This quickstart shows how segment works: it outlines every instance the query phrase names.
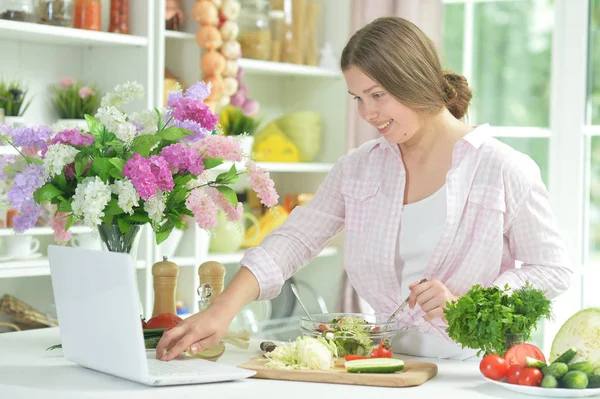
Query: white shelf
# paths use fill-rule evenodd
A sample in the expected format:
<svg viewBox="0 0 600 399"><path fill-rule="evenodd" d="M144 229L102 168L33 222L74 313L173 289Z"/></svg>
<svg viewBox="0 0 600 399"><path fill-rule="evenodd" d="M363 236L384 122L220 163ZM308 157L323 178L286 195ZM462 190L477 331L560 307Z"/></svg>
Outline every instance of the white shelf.
<svg viewBox="0 0 600 399"><path fill-rule="evenodd" d="M244 250L232 253L208 253L208 260L218 262L224 264L235 264L240 262L244 254ZM335 255L340 251L335 247L327 247L316 257L320 257L333 256Z"/></svg>
<svg viewBox="0 0 600 399"><path fill-rule="evenodd" d="M180 40L195 40L196 35L192 33L182 32L179 31L165 30L165 38L167 39Z"/></svg>
<svg viewBox="0 0 600 399"><path fill-rule="evenodd" d="M35 227L30 229L25 232L18 235L53 235L54 232L51 227ZM74 234L90 233L91 229L86 226L74 226L69 229L69 231ZM0 236L9 236L16 235L12 228L0 228Z"/></svg>
<svg viewBox="0 0 600 399"><path fill-rule="evenodd" d="M40 258L33 260L17 260L0 263L0 278L23 277L50 275L50 272L48 258ZM147 263L143 260L137 260L137 269L144 269Z"/></svg>
<svg viewBox="0 0 600 399"><path fill-rule="evenodd" d="M13 147L9 145L0 145L0 155L17 155L19 154L17 150Z"/></svg>
<svg viewBox="0 0 600 399"><path fill-rule="evenodd" d="M282 162L257 162L257 166L265 169L270 172L308 173L327 173L332 169L333 165L332 163L310 163L308 162L304 163ZM226 162L221 165L210 170L220 172L224 172L230 170L232 163L230 162ZM235 163L238 171L244 171L246 167L241 163Z"/></svg>
<svg viewBox="0 0 600 399"><path fill-rule="evenodd" d="M195 257L173 257L168 260L176 264L180 267L196 266L197 263Z"/></svg>
<svg viewBox="0 0 600 399"><path fill-rule="evenodd" d="M97 46L148 46L148 39L145 37L105 32L100 32L66 27L62 27L15 21L0 20L0 40L20 41L66 45Z"/></svg>

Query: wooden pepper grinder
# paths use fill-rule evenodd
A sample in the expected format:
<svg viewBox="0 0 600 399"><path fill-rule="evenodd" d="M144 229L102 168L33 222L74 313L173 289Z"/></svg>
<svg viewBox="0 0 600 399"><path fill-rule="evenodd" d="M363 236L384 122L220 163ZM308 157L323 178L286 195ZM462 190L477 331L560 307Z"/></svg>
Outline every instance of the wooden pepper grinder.
<svg viewBox="0 0 600 399"><path fill-rule="evenodd" d="M168 260L167 256L163 256L163 260L154 264L152 268L154 292L154 306L152 316L162 313L167 313L176 314L176 287L179 270L177 264Z"/></svg>
<svg viewBox="0 0 600 399"><path fill-rule="evenodd" d="M212 289L212 293L209 299L211 303L213 299L223 291L224 285L225 271L225 267L220 263L213 261L207 261L200 265L198 269L199 280L201 285L205 284L209 284Z"/></svg>

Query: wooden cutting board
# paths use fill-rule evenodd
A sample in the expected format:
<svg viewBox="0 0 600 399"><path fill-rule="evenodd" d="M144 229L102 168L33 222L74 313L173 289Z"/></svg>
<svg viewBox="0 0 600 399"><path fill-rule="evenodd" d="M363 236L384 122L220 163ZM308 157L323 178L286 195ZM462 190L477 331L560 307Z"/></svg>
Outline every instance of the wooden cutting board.
<svg viewBox="0 0 600 399"><path fill-rule="evenodd" d="M257 371L253 378L326 383L373 386L396 387L407 387L420 385L437 375L438 369L434 363L406 361L404 370L391 374L361 373L349 373L345 371L343 361L337 364L334 369L325 371L317 370L283 370L271 369L264 367L267 359L260 357L238 366L242 368Z"/></svg>

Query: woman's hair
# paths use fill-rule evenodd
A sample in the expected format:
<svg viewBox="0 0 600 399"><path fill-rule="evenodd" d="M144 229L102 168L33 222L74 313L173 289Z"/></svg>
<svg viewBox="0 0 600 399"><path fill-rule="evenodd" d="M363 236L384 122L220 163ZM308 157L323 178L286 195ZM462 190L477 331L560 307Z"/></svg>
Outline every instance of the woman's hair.
<svg viewBox="0 0 600 399"><path fill-rule="evenodd" d="M356 32L345 46L341 58L341 69L346 70L352 66L356 66L380 85L403 104L420 113L429 114L436 114L445 106L459 120L466 114L472 94L466 79L462 76L451 72L443 71L435 45L431 39L415 25L409 21L398 17L384 17L376 19Z"/></svg>

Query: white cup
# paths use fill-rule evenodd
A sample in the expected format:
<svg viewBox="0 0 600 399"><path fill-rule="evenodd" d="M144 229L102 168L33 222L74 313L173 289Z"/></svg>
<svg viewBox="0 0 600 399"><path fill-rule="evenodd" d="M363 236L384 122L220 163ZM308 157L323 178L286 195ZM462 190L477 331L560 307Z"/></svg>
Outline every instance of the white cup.
<svg viewBox="0 0 600 399"><path fill-rule="evenodd" d="M23 259L28 258L37 253L40 246L40 242L39 239L30 235L22 235L18 236L9 236L7 242L5 249L6 255L11 258L16 259Z"/></svg>
<svg viewBox="0 0 600 399"><path fill-rule="evenodd" d="M95 237L90 233L88 234L84 234L74 235L71 240L71 244L73 247L77 247L85 249L98 250L102 250L102 244L99 238Z"/></svg>

